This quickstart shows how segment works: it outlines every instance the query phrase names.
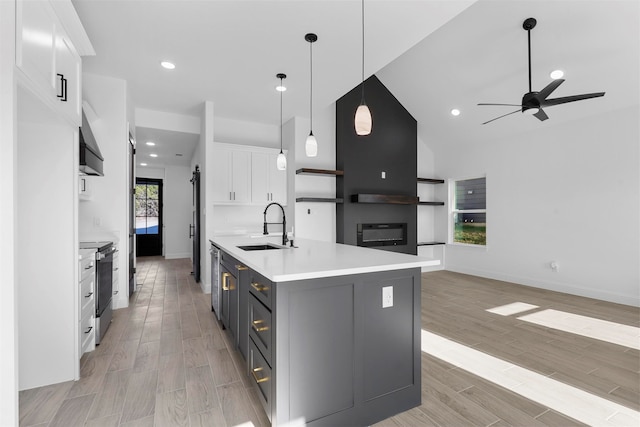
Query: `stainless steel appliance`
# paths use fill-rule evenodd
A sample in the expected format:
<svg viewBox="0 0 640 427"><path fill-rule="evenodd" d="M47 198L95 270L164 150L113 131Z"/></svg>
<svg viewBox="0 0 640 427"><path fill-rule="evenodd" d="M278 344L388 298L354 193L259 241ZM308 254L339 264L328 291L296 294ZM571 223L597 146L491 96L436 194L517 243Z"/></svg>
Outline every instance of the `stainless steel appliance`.
<svg viewBox="0 0 640 427"><path fill-rule="evenodd" d="M95 327L96 329L96 346L100 343L110 324L112 317L113 277L113 257L116 247L113 242L105 241L100 241L96 242L80 242L79 249L96 249L96 286L95 295L97 296L96 303Z"/></svg>
<svg viewBox="0 0 640 427"><path fill-rule="evenodd" d="M407 243L407 223L376 223L372 224L357 224L357 245L366 247L377 246L406 245Z"/></svg>
<svg viewBox="0 0 640 427"><path fill-rule="evenodd" d="M221 319L221 295L222 291L220 283L220 249L211 243L211 248L210 248L212 268L211 269L211 307L219 321Z"/></svg>

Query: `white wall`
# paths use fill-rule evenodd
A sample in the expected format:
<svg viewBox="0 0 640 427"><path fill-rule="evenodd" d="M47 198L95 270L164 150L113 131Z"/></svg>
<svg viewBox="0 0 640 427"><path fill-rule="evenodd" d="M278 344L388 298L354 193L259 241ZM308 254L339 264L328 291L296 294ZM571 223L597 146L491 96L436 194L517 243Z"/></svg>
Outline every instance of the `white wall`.
<svg viewBox="0 0 640 427"><path fill-rule="evenodd" d="M306 156L305 149L305 144L309 131L309 119L295 117L295 151L295 169L304 168L311 168L335 170L336 160L335 102L328 107L316 112L313 122L314 126L313 131L318 143L318 156L311 158ZM332 203L298 202L295 206L295 238L306 238L331 242L336 242L336 205ZM331 176L301 175L293 175L295 180L295 197L321 197L334 198L336 193L336 178Z"/></svg>
<svg viewBox="0 0 640 427"><path fill-rule="evenodd" d="M487 175L487 248L480 248L448 245L446 249L446 269L631 305L640 305L640 223L639 134L638 123L639 111L637 107L569 123L547 127L537 132L479 145L469 144L462 150L454 144L434 144L437 175L445 179ZM550 267L551 260L558 263L560 271L554 272ZM440 231L446 220L446 213L440 216Z"/></svg>
<svg viewBox="0 0 640 427"><path fill-rule="evenodd" d="M436 220L439 214L441 214L445 208L441 206L418 205L417 210L417 242L447 241L436 239ZM420 137L417 141L417 176L421 178L432 178L441 179L435 172L435 163L433 151ZM418 255L421 256L440 260L441 264L439 266L427 267L423 267L421 271L426 272L444 269L444 256L445 250L444 245L418 246ZM432 184L423 183L417 184L417 195L421 201L443 201L444 199L437 197L438 187L442 187L444 184Z"/></svg>
<svg viewBox="0 0 640 427"><path fill-rule="evenodd" d="M19 420L18 405L18 337L16 265L17 230L16 232L17 183L16 104L16 84L14 62L4 58L15 58L15 2L0 1L0 55L3 59L0 63L0 201L0 287L2 294L0 301L0 340L2 347L0 354L0 425L17 425Z"/></svg>
<svg viewBox="0 0 640 427"><path fill-rule="evenodd" d="M95 240L112 239L118 242L121 254L127 253L128 237L128 175L129 163L128 156L129 150L128 123L131 119L131 109L127 96L127 83L123 80L83 72L83 97L92 107L98 118L92 128L104 159L104 177L91 177L92 199L79 203L79 232L81 240ZM119 273L117 294L113 300L113 309L128 307L128 256L119 256Z"/></svg>
<svg viewBox="0 0 640 427"><path fill-rule="evenodd" d="M192 252L191 245L191 240L189 237L189 226L192 222L192 185L190 181L192 177L192 170L186 166L166 166L165 170L164 191L164 222L165 258L169 259L184 258L189 258Z"/></svg>

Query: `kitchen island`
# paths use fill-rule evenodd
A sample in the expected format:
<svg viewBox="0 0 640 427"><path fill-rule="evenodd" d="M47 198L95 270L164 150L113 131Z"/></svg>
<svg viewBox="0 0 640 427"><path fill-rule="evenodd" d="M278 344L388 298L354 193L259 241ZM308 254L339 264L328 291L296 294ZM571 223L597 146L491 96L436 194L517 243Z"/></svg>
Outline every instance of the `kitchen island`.
<svg viewBox="0 0 640 427"><path fill-rule="evenodd" d="M369 425L419 405L421 401L420 308L420 272L422 266L438 265L439 261L410 255L353 246L309 240L295 240L295 248L283 247L278 238L215 237L211 243L221 250L219 276L222 287L222 318L247 362L247 373L252 378L265 411L273 426L301 422L310 426Z"/></svg>

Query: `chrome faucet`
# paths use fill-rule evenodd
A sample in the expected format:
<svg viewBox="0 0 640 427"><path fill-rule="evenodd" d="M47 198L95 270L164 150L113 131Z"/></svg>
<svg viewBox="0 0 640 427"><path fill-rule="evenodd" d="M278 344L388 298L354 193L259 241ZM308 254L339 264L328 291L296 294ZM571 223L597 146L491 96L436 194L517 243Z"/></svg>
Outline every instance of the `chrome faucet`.
<svg viewBox="0 0 640 427"><path fill-rule="evenodd" d="M266 217L267 211L271 205L275 205L279 206L282 211L282 228L283 232L282 237L282 245L286 245L287 241L288 241L286 227L286 221L285 212L283 206L276 202L271 202L273 203L268 204L265 209L263 215L264 215L263 234L268 236L268 231L267 224L280 224L278 223L268 223Z"/></svg>

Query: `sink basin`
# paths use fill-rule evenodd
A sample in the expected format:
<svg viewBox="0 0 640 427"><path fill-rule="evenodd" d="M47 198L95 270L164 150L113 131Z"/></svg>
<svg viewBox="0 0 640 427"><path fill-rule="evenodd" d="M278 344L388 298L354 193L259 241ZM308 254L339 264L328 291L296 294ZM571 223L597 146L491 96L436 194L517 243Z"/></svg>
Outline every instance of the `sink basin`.
<svg viewBox="0 0 640 427"><path fill-rule="evenodd" d="M237 247L246 251L262 250L283 249L282 247L277 246L269 244L259 244L255 245L238 246Z"/></svg>

